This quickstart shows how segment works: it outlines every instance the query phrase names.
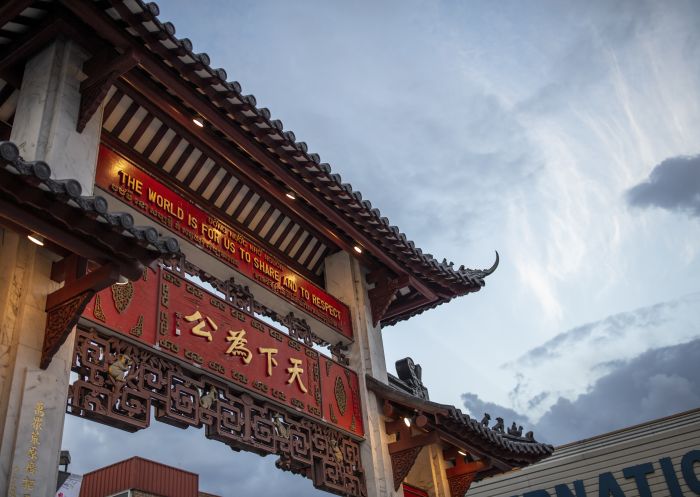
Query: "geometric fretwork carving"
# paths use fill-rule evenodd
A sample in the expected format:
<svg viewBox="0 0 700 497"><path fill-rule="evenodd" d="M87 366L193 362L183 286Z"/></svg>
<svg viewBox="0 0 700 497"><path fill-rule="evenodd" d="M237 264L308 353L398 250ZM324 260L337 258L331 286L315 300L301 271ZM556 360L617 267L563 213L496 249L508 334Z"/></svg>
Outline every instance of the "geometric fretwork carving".
<svg viewBox="0 0 700 497"><path fill-rule="evenodd" d="M146 347L133 344L118 337L103 335L94 330L87 331L78 329L71 368L79 377L69 388L67 412L132 432L149 427L152 406L157 420L179 427L205 427L205 437L225 443L235 450L251 451L261 455L278 454L277 467L311 478L315 487L336 494L357 497L366 497L366 487L361 463L359 442L336 430L286 409L255 398L223 381L200 371L192 371ZM121 374L110 374L110 366L118 361L120 368L112 368L113 373L118 370Z"/></svg>
<svg viewBox="0 0 700 497"><path fill-rule="evenodd" d="M454 467L446 469L446 476L452 497L463 497L476 477L478 473L491 467L490 463L485 460L467 462L464 457L453 453L458 449L453 449L452 454L457 456L454 459Z"/></svg>
<svg viewBox="0 0 700 497"><path fill-rule="evenodd" d="M49 365L53 357L65 341L78 321L86 306L95 294L94 290L86 290L63 303L47 311L47 316L40 366L41 369L46 369Z"/></svg>
<svg viewBox="0 0 700 497"><path fill-rule="evenodd" d="M410 471L416 459L422 448L422 446L416 446L418 447L413 447L390 454L392 463L394 487L397 491L401 484Z"/></svg>
<svg viewBox="0 0 700 497"><path fill-rule="evenodd" d="M451 497L463 497L466 493L470 486L476 476L476 473L469 473L448 477L448 481L450 490Z"/></svg>

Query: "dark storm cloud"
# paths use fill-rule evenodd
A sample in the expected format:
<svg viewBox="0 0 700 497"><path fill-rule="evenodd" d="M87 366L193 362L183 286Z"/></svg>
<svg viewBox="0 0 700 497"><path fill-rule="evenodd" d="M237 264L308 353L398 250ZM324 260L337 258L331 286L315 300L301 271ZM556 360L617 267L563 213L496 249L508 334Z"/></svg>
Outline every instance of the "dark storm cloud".
<svg viewBox="0 0 700 497"><path fill-rule="evenodd" d="M538 430L549 439L559 443L566 443L700 406L700 338L687 343L651 350L625 363L596 382L589 392L572 401L560 398L538 422Z"/></svg>
<svg viewBox="0 0 700 497"><path fill-rule="evenodd" d="M628 204L635 207L657 207L673 211L683 212L695 217L700 217L700 155L690 157L682 156L666 159L653 169L648 180L632 188L625 193Z"/></svg>
<svg viewBox="0 0 700 497"><path fill-rule="evenodd" d="M609 364L613 371L599 379L588 392L571 401L561 397L534 426L535 435L538 440L560 445L672 414L700 406L700 338L686 343L650 350L628 361L617 361ZM474 394L463 394L464 406L472 413L487 412L504 417L507 425L514 420L529 429L533 426L526 417L510 409L484 401ZM536 402L546 392L531 399Z"/></svg>

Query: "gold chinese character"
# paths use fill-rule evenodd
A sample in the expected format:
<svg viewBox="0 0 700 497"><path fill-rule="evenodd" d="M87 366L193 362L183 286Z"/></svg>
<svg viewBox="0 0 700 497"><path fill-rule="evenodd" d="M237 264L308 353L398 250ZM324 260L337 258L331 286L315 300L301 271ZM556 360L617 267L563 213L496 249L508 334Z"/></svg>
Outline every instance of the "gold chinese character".
<svg viewBox="0 0 700 497"><path fill-rule="evenodd" d="M295 379L298 380L298 385L302 392L307 393L307 389L304 385L301 378L300 374L304 372L304 370L298 366L302 364L302 360L298 359L290 358L289 360L292 365L293 366L286 369L289 374L290 372L290 377L287 382L289 384L293 383Z"/></svg>
<svg viewBox="0 0 700 497"><path fill-rule="evenodd" d="M25 490L30 491L34 489L35 481L27 476L25 476L25 477L22 481L22 485Z"/></svg>
<svg viewBox="0 0 700 497"><path fill-rule="evenodd" d="M40 445L40 443L39 434L36 432L32 432L31 437L31 445L36 446Z"/></svg>
<svg viewBox="0 0 700 497"><path fill-rule="evenodd" d="M44 405L43 401L38 401L35 407L35 415L39 415L39 414L43 416L44 410Z"/></svg>
<svg viewBox="0 0 700 497"><path fill-rule="evenodd" d="M36 463L33 461L28 461L25 467L25 472L28 474L36 474L37 468Z"/></svg>
<svg viewBox="0 0 700 497"><path fill-rule="evenodd" d="M27 452L28 459L35 462L38 458L37 448L34 446L30 446Z"/></svg>
<svg viewBox="0 0 700 497"><path fill-rule="evenodd" d="M241 330L234 332L233 330L229 330L226 339L227 342L231 342L231 344L227 350L226 354L242 357L244 363L249 364L252 359L252 354L250 350L245 347L247 340L245 337L245 330Z"/></svg>
<svg viewBox="0 0 700 497"><path fill-rule="evenodd" d="M192 332L194 335L207 338L207 340L211 342L213 339L212 335L212 331L216 331L217 331L218 327L214 321L207 316L203 317L199 311L195 311L192 315L184 316L184 319L189 322L201 321L193 327ZM205 329L207 322L212 329L211 331Z"/></svg>
<svg viewBox="0 0 700 497"><path fill-rule="evenodd" d="M35 417L32 424L33 430L38 433L41 429L43 425L43 419L39 417Z"/></svg>
<svg viewBox="0 0 700 497"><path fill-rule="evenodd" d="M274 348L267 348L259 347L259 353L266 354L267 356L267 376L272 376L272 367L278 365L277 360L271 355L278 353L278 349Z"/></svg>

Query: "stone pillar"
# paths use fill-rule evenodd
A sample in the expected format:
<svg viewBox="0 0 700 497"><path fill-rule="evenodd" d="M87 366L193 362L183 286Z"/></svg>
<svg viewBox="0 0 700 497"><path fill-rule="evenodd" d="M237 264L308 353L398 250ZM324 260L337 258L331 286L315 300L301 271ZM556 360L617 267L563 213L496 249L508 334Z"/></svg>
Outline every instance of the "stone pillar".
<svg viewBox="0 0 700 497"><path fill-rule="evenodd" d="M27 62L10 138L19 147L21 156L26 160L42 160L48 163L55 179L73 178L79 181L84 195L91 195L93 190L102 118L102 106L91 118L81 134L76 131L80 102L80 82L83 76L81 69L83 64L90 56L70 40L58 39Z"/></svg>
<svg viewBox="0 0 700 497"><path fill-rule="evenodd" d="M4 230L0 251L0 407L0 495L15 496L30 495L40 497L55 495L58 461L61 445L67 388L69 380L72 340L67 340L46 371L39 369L46 317L44 310L46 295L59 287L50 278L52 259L51 254L33 244L20 234Z"/></svg>
<svg viewBox="0 0 700 497"><path fill-rule="evenodd" d="M35 246L22 235L8 230L1 231L0 247L0 495L12 496L53 497L55 493L74 334L68 338L46 371L39 368L46 318L45 308L46 296L60 286L50 280L51 264L56 257L47 250ZM102 111L96 112L81 134L75 131L80 103L81 64L90 56L71 41L57 39L26 63L11 138L18 145L25 160L44 160L51 166L53 178L75 178L81 183L83 194L92 195L100 134Z"/></svg>
<svg viewBox="0 0 700 497"><path fill-rule="evenodd" d="M394 491L391 460L388 450L389 438L385 431L382 407L374 394L366 388L365 374L369 374L383 382L387 382L387 374L381 329L372 325L371 310L365 277L358 262L346 252L340 252L327 258L325 262L326 286L328 291L349 306L352 315L355 341L349 353L350 365L359 375L360 393L364 405L363 414L366 441L362 445L361 455L367 483L368 497L403 496L403 490Z"/></svg>

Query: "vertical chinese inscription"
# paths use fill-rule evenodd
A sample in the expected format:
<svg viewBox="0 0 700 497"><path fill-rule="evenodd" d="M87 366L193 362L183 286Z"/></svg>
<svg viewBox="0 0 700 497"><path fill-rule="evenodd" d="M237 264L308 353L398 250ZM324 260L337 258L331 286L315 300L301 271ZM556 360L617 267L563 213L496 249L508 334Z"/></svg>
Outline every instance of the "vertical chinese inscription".
<svg viewBox="0 0 700 497"><path fill-rule="evenodd" d="M31 496L36 484L36 476L38 470L37 463L39 456L39 449L41 442L41 430L42 432L45 413L45 406L43 401L38 401L35 405L33 415L31 436L26 455L26 461L24 467L24 476L19 483L22 489L22 495L25 497ZM18 469L14 466L12 478L10 495L16 495L17 480L16 475Z"/></svg>

